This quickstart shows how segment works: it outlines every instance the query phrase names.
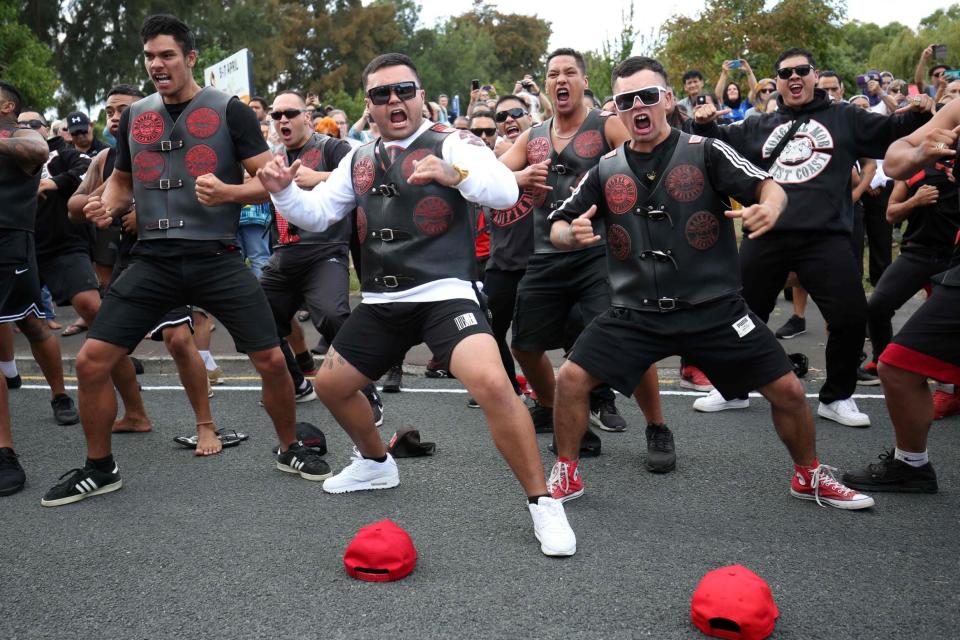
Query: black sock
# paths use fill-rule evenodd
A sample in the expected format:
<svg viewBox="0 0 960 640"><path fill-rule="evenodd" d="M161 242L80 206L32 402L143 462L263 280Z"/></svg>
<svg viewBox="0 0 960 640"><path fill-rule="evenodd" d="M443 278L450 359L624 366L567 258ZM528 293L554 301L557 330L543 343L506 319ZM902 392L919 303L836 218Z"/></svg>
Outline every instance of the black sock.
<svg viewBox="0 0 960 640"><path fill-rule="evenodd" d="M95 459L87 458L85 466L88 469L92 469L108 473L113 471L115 463L112 454L100 459Z"/></svg>
<svg viewBox="0 0 960 640"><path fill-rule="evenodd" d="M659 429L666 428L666 424L664 423L652 423L648 422L647 426L648 428Z"/></svg>
<svg viewBox="0 0 960 640"><path fill-rule="evenodd" d="M528 496L528 503L531 504L537 504L540 498L547 497L551 497L547 494L543 494L539 495L533 496Z"/></svg>
<svg viewBox="0 0 960 640"><path fill-rule="evenodd" d="M309 371L315 367L315 362L309 350L295 355L296 362L300 366L301 370Z"/></svg>
<svg viewBox="0 0 960 640"><path fill-rule="evenodd" d="M387 455L377 458L364 456L363 455L364 459L372 460L376 462L381 463L385 462L387 459Z"/></svg>

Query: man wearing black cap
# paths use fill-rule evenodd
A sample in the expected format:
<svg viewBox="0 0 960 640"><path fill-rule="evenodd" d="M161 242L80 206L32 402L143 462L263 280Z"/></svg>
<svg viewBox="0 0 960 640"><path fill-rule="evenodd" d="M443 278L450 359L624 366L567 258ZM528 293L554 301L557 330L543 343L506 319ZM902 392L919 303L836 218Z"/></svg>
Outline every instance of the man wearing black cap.
<svg viewBox="0 0 960 640"><path fill-rule="evenodd" d="M72 143L75 149L82 154L90 158L95 157L100 151L111 148L104 142L97 138L92 124L86 113L75 111L69 114L66 119L67 127L68 131L72 137Z"/></svg>
<svg viewBox="0 0 960 640"><path fill-rule="evenodd" d="M19 128L16 120L21 111L21 97L16 88L0 80L0 201L3 205L0 209L0 321L9 322L32 316L35 322L30 325L37 332L45 331L48 339L52 338L41 320L39 275L37 270L33 235L40 171L48 156L48 148L42 136L33 127ZM0 375L0 495L9 495L22 489L25 482L25 475L13 449L6 378Z"/></svg>
<svg viewBox="0 0 960 640"><path fill-rule="evenodd" d="M133 104L121 117L116 165L101 198L91 197L85 208L86 217L102 228L129 211L136 197L138 243L134 250L137 258L109 290L77 360L81 416L87 443L87 460L83 468L69 473L44 495L43 506L58 506L122 488L122 481L111 451L111 426L116 413L116 400L108 378L113 365L130 352L170 308L184 304L198 304L215 315L231 334L239 351L247 353L262 378L264 405L273 422L279 440L278 469L314 481L330 476L329 465L296 442L294 393L265 295L235 246L241 204L266 198L261 184L255 178L244 183L244 172L253 173L271 158L253 112L237 99L210 87L200 88L191 75L197 60L194 35L187 25L171 15L152 15L144 21L141 31L145 67L158 92Z"/></svg>

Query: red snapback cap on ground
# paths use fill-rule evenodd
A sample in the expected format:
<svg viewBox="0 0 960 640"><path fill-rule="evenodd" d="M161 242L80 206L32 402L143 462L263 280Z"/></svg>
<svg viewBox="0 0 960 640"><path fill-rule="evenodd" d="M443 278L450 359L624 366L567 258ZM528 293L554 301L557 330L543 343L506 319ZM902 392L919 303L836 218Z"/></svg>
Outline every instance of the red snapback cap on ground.
<svg viewBox="0 0 960 640"><path fill-rule="evenodd" d="M693 595L691 605L691 618L696 627L708 635L729 640L763 640L773 632L779 613L768 584L756 574L741 565L732 565L708 572L701 580Z"/></svg>
<svg viewBox="0 0 960 640"><path fill-rule="evenodd" d="M382 582L398 580L410 574L416 565L417 553L411 538L404 530L388 518L360 529L345 551L344 564L349 575L360 580Z"/></svg>

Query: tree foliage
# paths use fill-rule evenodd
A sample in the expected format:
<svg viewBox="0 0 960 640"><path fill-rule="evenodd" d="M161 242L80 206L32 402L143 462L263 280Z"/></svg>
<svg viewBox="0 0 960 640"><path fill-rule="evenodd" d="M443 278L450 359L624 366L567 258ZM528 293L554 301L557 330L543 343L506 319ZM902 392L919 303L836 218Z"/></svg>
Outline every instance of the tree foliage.
<svg viewBox="0 0 960 640"><path fill-rule="evenodd" d="M590 86L598 100L602 101L603 97L612 93L611 84L612 73L617 64L633 54L636 42L639 34L634 25L635 9L632 0L628 8L622 11L622 26L621 31L616 38L605 40L599 50L589 51L584 54Z"/></svg>
<svg viewBox="0 0 960 640"><path fill-rule="evenodd" d="M51 53L49 49L30 28L17 20L20 7L15 0L0 0L0 77L14 85L23 95L25 107L33 107L42 112L52 104L59 82L51 63Z"/></svg>

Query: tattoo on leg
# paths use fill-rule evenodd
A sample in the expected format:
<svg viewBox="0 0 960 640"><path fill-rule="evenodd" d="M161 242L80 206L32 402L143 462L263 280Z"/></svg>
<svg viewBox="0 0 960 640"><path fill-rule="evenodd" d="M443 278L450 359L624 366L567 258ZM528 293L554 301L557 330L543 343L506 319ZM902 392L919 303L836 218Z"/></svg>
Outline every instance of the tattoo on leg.
<svg viewBox="0 0 960 640"><path fill-rule="evenodd" d="M334 360L334 356L339 357L339 354L336 353L332 347L330 347L326 356L324 360L324 366L329 369L333 369L335 364ZM340 359L342 363L342 357Z"/></svg>

